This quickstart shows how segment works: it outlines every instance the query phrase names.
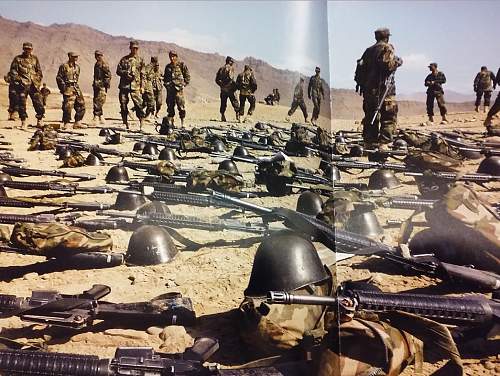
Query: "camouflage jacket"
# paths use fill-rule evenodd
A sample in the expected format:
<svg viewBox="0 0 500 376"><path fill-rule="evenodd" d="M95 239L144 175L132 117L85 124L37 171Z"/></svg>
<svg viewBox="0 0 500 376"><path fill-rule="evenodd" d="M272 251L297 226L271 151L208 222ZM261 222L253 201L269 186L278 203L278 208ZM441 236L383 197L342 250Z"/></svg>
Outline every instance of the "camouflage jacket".
<svg viewBox="0 0 500 376"><path fill-rule="evenodd" d="M296 101L301 101L304 99L303 84L299 82L295 87L293 96L293 100Z"/></svg>
<svg viewBox="0 0 500 376"><path fill-rule="evenodd" d="M239 74L236 81L237 88L240 90L240 95L253 95L254 93L257 89L257 83L254 75L252 70L248 70L250 71L245 71Z"/></svg>
<svg viewBox="0 0 500 376"><path fill-rule="evenodd" d="M444 93L444 91L442 87L442 84L446 83L446 78L443 72L439 71L438 71L435 76L432 72L427 76L424 83L427 88L428 86L427 93L427 94L432 93Z"/></svg>
<svg viewBox="0 0 500 376"><path fill-rule="evenodd" d="M122 57L117 67L116 73L120 78L119 89L129 89L133 91L140 91L144 86L145 64L143 59L139 56L133 56L129 54L129 55Z"/></svg>
<svg viewBox="0 0 500 376"><path fill-rule="evenodd" d="M188 85L190 81L190 75L189 71L187 67L184 63L179 61L176 64L170 63L166 65L164 73L164 86L168 89L174 87L176 91L181 91L184 87Z"/></svg>
<svg viewBox="0 0 500 376"><path fill-rule="evenodd" d="M40 64L38 58L34 55L26 56L22 53L14 58L11 64L10 70L11 82L20 84L23 86L28 87L32 84L38 88L41 84L43 76Z"/></svg>
<svg viewBox="0 0 500 376"><path fill-rule="evenodd" d="M362 87L364 93L370 95L377 95L384 92L386 90L384 83L386 79L391 73L397 69L400 64L394 53L394 47L389 43L384 41L380 41L366 49L358 63L358 67L363 72L356 72L359 80L358 84ZM387 95L395 95L396 91L395 84Z"/></svg>
<svg viewBox="0 0 500 376"><path fill-rule="evenodd" d="M111 72L109 66L106 62L102 61L103 62L96 62L94 66L93 87L96 88L103 88L108 89L110 86L111 76Z"/></svg>
<svg viewBox="0 0 500 376"><path fill-rule="evenodd" d="M236 91L236 84L234 78L234 69L231 65L227 64L220 68L217 72L215 80L216 84L221 88L221 91L228 93L232 93Z"/></svg>
<svg viewBox="0 0 500 376"><path fill-rule="evenodd" d="M324 98L324 93L322 81L320 76L319 75L315 75L310 78L308 88L308 96L311 98Z"/></svg>
<svg viewBox="0 0 500 376"><path fill-rule="evenodd" d="M492 71L486 71L484 72L479 72L476 76L474 82L474 91L478 92L484 92L493 91L496 86L496 78Z"/></svg>
<svg viewBox="0 0 500 376"><path fill-rule="evenodd" d="M74 66L72 66L67 62L60 66L56 77L56 81L59 89L62 94L70 94L72 88L79 90L78 82L80 73L80 66L76 62Z"/></svg>

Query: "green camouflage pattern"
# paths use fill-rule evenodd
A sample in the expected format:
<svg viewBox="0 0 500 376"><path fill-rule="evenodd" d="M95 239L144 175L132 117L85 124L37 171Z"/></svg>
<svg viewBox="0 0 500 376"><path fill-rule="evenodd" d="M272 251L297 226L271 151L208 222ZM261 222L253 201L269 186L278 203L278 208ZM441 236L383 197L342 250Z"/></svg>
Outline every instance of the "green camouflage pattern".
<svg viewBox="0 0 500 376"><path fill-rule="evenodd" d="M456 147L455 147L442 138L438 137L431 137L430 135L422 134L421 132L409 130L405 130L401 132L401 136L408 144L408 146L418 148L424 151L429 151L439 153L454 159L463 160L463 158Z"/></svg>
<svg viewBox="0 0 500 376"><path fill-rule="evenodd" d="M215 171L199 170L195 170L190 173L188 177L186 186L188 190L197 191L204 191L208 188L216 190L220 190L232 192L240 192L244 185L244 181L242 177L230 173L222 170Z"/></svg>
<svg viewBox="0 0 500 376"><path fill-rule="evenodd" d="M318 144L321 150L327 150L330 148L331 144L330 139L331 141L331 133L326 130L320 127L317 127L316 131L316 135L313 137L312 141L317 144Z"/></svg>
<svg viewBox="0 0 500 376"><path fill-rule="evenodd" d="M5 225L0 225L0 242L8 242L10 241L11 233L9 226Z"/></svg>
<svg viewBox="0 0 500 376"><path fill-rule="evenodd" d="M70 156L66 157L63 161L63 163L62 167L71 167L69 168L81 167L85 166L85 158L82 154L77 151L73 151Z"/></svg>
<svg viewBox="0 0 500 376"><path fill-rule="evenodd" d="M362 200L357 193L353 191L334 191L329 199L322 205L322 211L318 213L317 218L322 220L327 223L340 229L344 229L350 216L355 209L354 202L358 202Z"/></svg>
<svg viewBox="0 0 500 376"><path fill-rule="evenodd" d="M75 113L75 121L79 121L82 120L85 113L85 102L83 94L78 84L80 72L80 66L77 64L72 65L67 62L60 66L56 78L57 85L63 97L62 109L63 113L62 122L68 124L71 120L71 112L74 107Z"/></svg>
<svg viewBox="0 0 500 376"><path fill-rule="evenodd" d="M29 144L28 151L41 150L54 150L57 143L58 142L57 137L57 133L54 129L49 126L45 126L44 129L38 129L30 139Z"/></svg>
<svg viewBox="0 0 500 376"><path fill-rule="evenodd" d="M410 152L404 161L410 167L415 167L421 170L441 171L448 172L458 172L462 164L461 160L458 160L441 153L428 151L420 151L416 152Z"/></svg>
<svg viewBox="0 0 500 376"><path fill-rule="evenodd" d="M295 142L303 144L308 145L312 143L312 139L308 130L304 127L297 124L293 124L291 130L290 139Z"/></svg>
<svg viewBox="0 0 500 376"><path fill-rule="evenodd" d="M185 152L197 152L195 151L204 152L211 152L212 148L211 144L205 139L205 134L195 127L187 135L185 134L181 136L180 145L180 149Z"/></svg>
<svg viewBox="0 0 500 376"><path fill-rule="evenodd" d="M46 224L16 223L13 229L10 240L14 246L25 249L29 254L53 257L90 251L96 252L106 252L111 250L113 245L111 236L107 234L98 232L89 232L81 228L69 226L57 223Z"/></svg>
<svg viewBox="0 0 500 376"><path fill-rule="evenodd" d="M124 89L134 91L140 91L144 89L144 85L145 65L144 60L139 56L134 56L130 54L121 58L117 67L116 73L120 78L119 89Z"/></svg>
<svg viewBox="0 0 500 376"><path fill-rule="evenodd" d="M95 63L94 67L93 86L93 112L94 116L102 116L103 114L102 109L105 103L107 95L107 91L110 87L111 76L111 72L109 66L106 62L102 60Z"/></svg>
<svg viewBox="0 0 500 376"><path fill-rule="evenodd" d="M159 161L156 166L156 168L159 173L162 177L163 178L168 181L171 181L172 176L176 173L177 169L175 165L172 161Z"/></svg>
<svg viewBox="0 0 500 376"><path fill-rule="evenodd" d="M500 274L500 220L496 217L494 209L487 203L468 185L461 183L457 183L450 189L441 202L435 205L433 209L426 214L431 230L443 250L438 256L441 261L464 265L474 265L477 269L489 270Z"/></svg>
<svg viewBox="0 0 500 376"><path fill-rule="evenodd" d="M320 306L267 304L264 298L245 297L239 308L239 332L242 340L250 348L253 355L266 356L278 355L299 347L304 337L314 331L321 332L324 328L324 318L325 307ZM294 294L305 295L329 295L329 289L328 284L294 290Z"/></svg>

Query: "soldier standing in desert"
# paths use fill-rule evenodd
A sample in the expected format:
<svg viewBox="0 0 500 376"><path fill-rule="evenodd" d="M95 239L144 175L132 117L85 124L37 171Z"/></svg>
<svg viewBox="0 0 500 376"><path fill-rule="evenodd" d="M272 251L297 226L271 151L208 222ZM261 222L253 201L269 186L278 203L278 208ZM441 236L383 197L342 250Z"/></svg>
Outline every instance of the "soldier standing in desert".
<svg viewBox="0 0 500 376"><path fill-rule="evenodd" d="M315 75L310 78L308 88L308 98L312 100L313 104L313 111L311 119L311 123L316 125L316 120L318 119L320 111L321 100L324 99L324 91L321 77L320 76L320 68L316 66L315 71Z"/></svg>
<svg viewBox="0 0 500 376"><path fill-rule="evenodd" d="M295 87L294 91L292 104L287 116L286 121L290 121L290 118L299 106L303 114L305 123L309 123L308 118L307 108L304 99L304 92L303 85L305 81L303 77L300 77L299 81Z"/></svg>
<svg viewBox="0 0 500 376"><path fill-rule="evenodd" d="M139 45L137 41L131 41L129 46L130 50L129 54L121 58L117 68L116 74L120 77L119 88L119 97L122 121L126 128L129 129L128 116L129 110L128 112L129 95L133 102L137 117L140 123L140 129L142 129L145 115L144 110L144 105L142 95L144 92L144 85L145 81L144 77L145 73L145 65L143 59L138 55Z"/></svg>
<svg viewBox="0 0 500 376"><path fill-rule="evenodd" d="M10 81L15 89L15 95L22 127L26 127L26 121L27 117L26 106L27 97L30 96L36 113L37 122L37 126L41 126L45 111L42 98L40 91L40 87L43 76L40 64L38 58L32 54L33 48L32 43L26 41L23 45L23 53L15 57L11 64L9 74Z"/></svg>
<svg viewBox="0 0 500 376"><path fill-rule="evenodd" d="M93 109L94 121L95 123L98 119L101 124L105 123L103 116L103 105L105 104L107 95L107 91L110 87L111 76L111 72L109 66L105 61L103 57L103 53L99 50L95 50L95 56L96 62L94 66L93 85Z"/></svg>
<svg viewBox="0 0 500 376"><path fill-rule="evenodd" d="M240 92L239 96L240 102L240 107L239 111L240 119L244 115L245 107L245 103L248 99L249 104L249 108L247 113L249 118L252 115L255 109L256 103L255 95L254 94L257 89L257 83L252 69L249 65L245 65L243 72L238 75L236 82L237 87Z"/></svg>
<svg viewBox="0 0 500 376"><path fill-rule="evenodd" d="M424 84L427 88L427 97L426 104L428 117L431 124L434 120L434 100L436 100L439 108L442 119L441 124L447 124L448 122L446 118L447 110L445 104L444 95L444 91L442 85L446 83L446 78L444 73L438 70L438 66L437 63L432 63L428 66L431 72L426 78Z"/></svg>
<svg viewBox="0 0 500 376"><path fill-rule="evenodd" d="M233 57L227 56L225 65L219 68L217 72L215 80L216 84L220 87L220 107L221 121L224 122L226 121L225 113L227 106L227 100L229 99L233 107L236 116L236 120L239 121L240 117L239 110L239 103L236 97L235 93L237 89L235 80L234 79L234 68L233 66L234 62Z"/></svg>
<svg viewBox="0 0 500 376"><path fill-rule="evenodd" d="M184 93L183 91L184 87L188 85L190 81L190 74L186 65L181 61L180 61L176 52L172 50L169 53L170 63L166 65L164 73L164 85L166 89L167 95L166 101L167 105L167 109L168 123L174 125L175 107L176 104L179 113L179 117L181 121L181 126L184 126L184 119L186 115Z"/></svg>
<svg viewBox="0 0 500 376"><path fill-rule="evenodd" d="M476 94L475 109L476 112L479 112L479 109L483 95L484 95L484 112L487 113L489 109L490 101L492 92L496 89L496 79L493 72L489 71L486 66L482 66L480 72L476 76L474 82L474 90Z"/></svg>
<svg viewBox="0 0 500 376"><path fill-rule="evenodd" d="M63 100L62 107L63 115L62 119L63 125L63 129L69 126L71 119L71 113L73 107L75 110L75 121L73 127L76 128L85 128L86 126L81 123L85 113L85 103L83 95L78 83L80 72L80 67L77 63L78 58L78 54L74 52L68 52L68 61L60 66L56 77L56 81L61 94L63 95Z"/></svg>

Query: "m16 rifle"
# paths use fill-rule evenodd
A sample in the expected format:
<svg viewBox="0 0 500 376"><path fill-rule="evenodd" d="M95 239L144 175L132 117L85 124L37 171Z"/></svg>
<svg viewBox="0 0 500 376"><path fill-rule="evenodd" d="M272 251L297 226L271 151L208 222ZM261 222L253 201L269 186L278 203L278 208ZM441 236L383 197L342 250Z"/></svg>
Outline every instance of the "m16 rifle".
<svg viewBox="0 0 500 376"><path fill-rule="evenodd" d="M93 193L105 193L116 192L116 189L107 186L87 187L78 185L73 183L65 184L54 182L38 182L16 181L3 181L5 182L0 182L0 186L16 189L23 190L47 190L60 191L67 192L75 194L78 192Z"/></svg>
<svg viewBox="0 0 500 376"><path fill-rule="evenodd" d="M0 207L8 207L29 208L33 208L38 206L51 207L57 207L63 209L67 209L83 211L87 211L106 210L110 209L112 205L95 202L61 202L51 201L45 200L45 201L29 199L23 198L24 199L14 198L0 197Z"/></svg>
<svg viewBox="0 0 500 376"><path fill-rule="evenodd" d="M110 155L120 157L122 158L131 157L150 160L156 160L158 157L151 155L147 154L143 154L132 152L125 152L114 149L101 147L100 145L94 145L82 143L71 141L59 140L57 145L67 146L75 150L87 151L87 152L99 155L100 154Z"/></svg>
<svg viewBox="0 0 500 376"><path fill-rule="evenodd" d="M396 70L390 73L390 74L386 79L384 84L385 88L384 92L380 98L373 116L370 122L370 126L373 126L382 108L384 102L388 94L393 87L394 85L394 79Z"/></svg>
<svg viewBox="0 0 500 376"><path fill-rule="evenodd" d="M41 170L22 167L17 166L5 163L3 163L5 167L0 167L0 171L8 174L12 176L24 177L25 176L55 176L63 178L74 178L80 180L95 180L97 176L83 173L69 173L65 171L59 170L47 171L49 170Z"/></svg>
<svg viewBox="0 0 500 376"><path fill-rule="evenodd" d="M77 329L93 325L94 320L116 321L122 324L126 322L142 326L157 325L174 325L193 326L196 318L191 299L182 297L181 293L172 293L161 295L147 302L125 303L108 303L100 300L111 292L110 287L103 285L94 285L91 289L80 294L74 295L61 294L56 291L33 291L31 298L24 298L11 295L0 295L0 317L20 316L21 320L32 322Z"/></svg>

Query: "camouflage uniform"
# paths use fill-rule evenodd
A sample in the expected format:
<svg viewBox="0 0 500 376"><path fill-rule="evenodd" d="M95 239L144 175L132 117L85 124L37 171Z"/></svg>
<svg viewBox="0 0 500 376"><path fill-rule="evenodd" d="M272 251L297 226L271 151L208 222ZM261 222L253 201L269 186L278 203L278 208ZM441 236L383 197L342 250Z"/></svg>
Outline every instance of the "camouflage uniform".
<svg viewBox="0 0 500 376"><path fill-rule="evenodd" d="M474 82L474 90L476 93L476 102L475 100L476 112L481 103L481 100L484 93L484 106L489 108L492 91L496 88L496 79L494 74L485 67L482 67L480 72L476 76Z"/></svg>
<svg viewBox="0 0 500 376"><path fill-rule="evenodd" d="M183 88L189 84L190 80L190 74L186 65L182 61L178 61L174 64L172 62L166 65L164 73L164 84L167 94L166 100L168 117L173 119L175 115L175 104L177 107L181 121L185 118L186 113L185 108L185 101L183 93Z"/></svg>
<svg viewBox="0 0 500 376"><path fill-rule="evenodd" d="M41 89L40 91L42 96L43 105L46 106L48 95L52 94L51 93L50 89L49 89L44 85Z"/></svg>
<svg viewBox="0 0 500 376"><path fill-rule="evenodd" d="M250 66L246 65L244 71L238 75L236 82L237 87L240 91L239 100L240 98L240 105L239 112L240 116L244 116L245 103L248 99L250 106L248 112L248 116L252 115L255 109L256 101L254 94L257 89L257 83L253 71Z"/></svg>
<svg viewBox="0 0 500 376"><path fill-rule="evenodd" d="M155 113L155 99L153 85L154 76L155 74L154 70L154 66L151 62L150 64L146 65L145 69L144 82L144 92L142 96L145 108L145 116L154 115Z"/></svg>
<svg viewBox="0 0 500 376"><path fill-rule="evenodd" d="M57 85L63 97L62 109L63 113L62 122L66 124L71 121L71 111L73 107L75 110L75 122L79 122L83 117L85 113L85 103L82 91L79 87L78 83L80 72L80 67L77 63L71 64L68 61L60 66L56 78Z"/></svg>
<svg viewBox="0 0 500 376"><path fill-rule="evenodd" d="M431 73L426 77L424 85L428 87L427 92L427 97L426 104L427 110L427 114L431 119L434 115L434 100L436 100L440 111L441 116L445 117L447 113L444 97L444 91L442 87L442 84L446 83L446 78L443 72L437 70L436 74Z"/></svg>
<svg viewBox="0 0 500 376"><path fill-rule="evenodd" d="M18 112L18 106L17 102L16 89L10 77L10 73L4 76L4 78L5 82L9 84L8 87L8 91L9 105L8 110L9 116L9 120L13 120L14 118L14 114Z"/></svg>
<svg viewBox="0 0 500 376"><path fill-rule="evenodd" d="M20 119L23 121L27 119L26 102L28 95L30 96L36 113L36 118L40 120L44 117L45 109L40 91L40 87L43 76L38 58L34 55L28 55L25 53L17 56L12 61L9 72L12 84L15 88L16 98Z"/></svg>
<svg viewBox="0 0 500 376"><path fill-rule="evenodd" d="M234 80L234 69L232 64L226 64L219 69L216 75L215 81L220 88L220 113L223 118L227 107L227 100L229 99L231 103L236 114L239 114L240 105L235 95L237 89L236 84Z"/></svg>
<svg viewBox="0 0 500 376"><path fill-rule="evenodd" d="M145 65L143 59L139 56L134 56L130 54L121 58L121 59L117 67L116 74L120 77L119 88L119 96L122 119L125 125L128 120L128 112L129 95L133 102L137 117L142 120L145 116L143 106L142 92L144 88Z"/></svg>
<svg viewBox="0 0 500 376"><path fill-rule="evenodd" d="M159 115L158 114L162 106L163 98L162 100L163 82L163 76L160 71L158 61L157 59L153 61L153 58L151 64L153 65L152 78L153 93L155 102L155 115Z"/></svg>
<svg viewBox="0 0 500 376"><path fill-rule="evenodd" d="M110 87L111 75L110 66L102 59L96 62L94 66L93 87L93 116L102 116L103 112L102 108L106 101L107 91ZM96 56L98 53L96 50Z"/></svg>
<svg viewBox="0 0 500 376"><path fill-rule="evenodd" d="M317 66L316 70L317 74L311 77L309 81L308 90L308 98L312 100L313 104L313 111L311 121L317 120L319 116L321 100L324 99L324 91L323 87L322 80L319 73L319 69Z"/></svg>
<svg viewBox="0 0 500 376"><path fill-rule="evenodd" d="M389 31L386 29L379 29L376 32L377 43L366 49L358 63L356 71L357 82L361 89L363 97L363 109L365 115L363 121L363 138L366 143L380 143L385 144L391 142L397 126L397 120L398 106L395 99L396 91L394 83L381 106L380 113L380 119L376 119L373 125L370 124L382 96L386 89L385 84L386 78L402 64L402 60L395 56L394 52L394 48L388 41Z"/></svg>
<svg viewBox="0 0 500 376"><path fill-rule="evenodd" d="M500 113L500 93L499 93L493 105L489 111L486 118L484 123L487 127L489 130L491 127L491 123L493 116L495 116L499 111ZM500 86L500 67L499 69L496 76L496 84Z"/></svg>
<svg viewBox="0 0 500 376"><path fill-rule="evenodd" d="M308 115L306 105L304 99L303 86L304 80L305 79L301 78L299 83L295 86L292 104L290 109L288 112L288 116L292 116L295 111L296 111L297 107L300 107L302 111L305 121L307 122Z"/></svg>

